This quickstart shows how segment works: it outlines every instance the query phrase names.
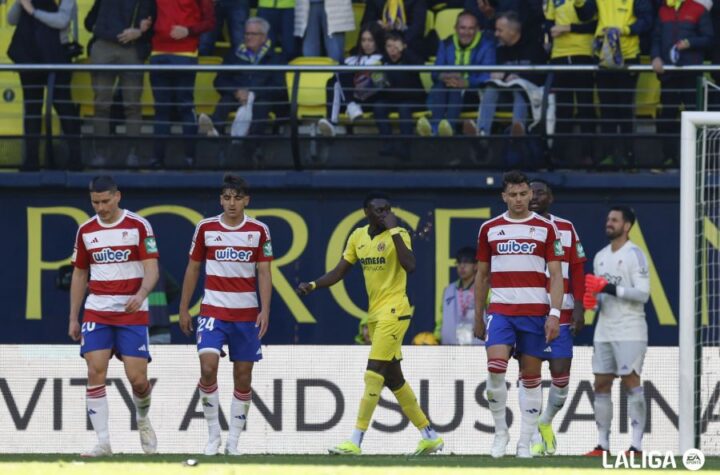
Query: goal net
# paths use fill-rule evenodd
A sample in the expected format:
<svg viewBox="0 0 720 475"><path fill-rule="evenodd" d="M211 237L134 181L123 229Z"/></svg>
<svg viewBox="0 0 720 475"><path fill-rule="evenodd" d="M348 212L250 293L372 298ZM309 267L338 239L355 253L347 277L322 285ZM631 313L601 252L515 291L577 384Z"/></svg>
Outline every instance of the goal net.
<svg viewBox="0 0 720 475"><path fill-rule="evenodd" d="M679 425L680 447L681 452L693 447L701 449L706 455L720 455L720 318L720 191L720 112L683 112L682 117L681 148L680 293L680 330L679 341L680 363Z"/></svg>

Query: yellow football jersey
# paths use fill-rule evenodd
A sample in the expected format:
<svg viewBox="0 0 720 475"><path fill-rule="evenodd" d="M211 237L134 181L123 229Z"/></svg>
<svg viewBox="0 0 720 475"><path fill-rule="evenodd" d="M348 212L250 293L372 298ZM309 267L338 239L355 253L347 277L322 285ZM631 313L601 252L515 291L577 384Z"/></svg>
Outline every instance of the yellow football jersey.
<svg viewBox="0 0 720 475"><path fill-rule="evenodd" d="M370 321L410 316L411 309L406 292L407 282L407 274L400 264L393 239L388 230L383 231L372 239L368 233L369 224L355 230L349 237L346 248L343 254L343 259L352 264L359 261L362 266L369 302L368 319ZM408 248L412 250L410 236L405 229L400 228L400 236Z"/></svg>

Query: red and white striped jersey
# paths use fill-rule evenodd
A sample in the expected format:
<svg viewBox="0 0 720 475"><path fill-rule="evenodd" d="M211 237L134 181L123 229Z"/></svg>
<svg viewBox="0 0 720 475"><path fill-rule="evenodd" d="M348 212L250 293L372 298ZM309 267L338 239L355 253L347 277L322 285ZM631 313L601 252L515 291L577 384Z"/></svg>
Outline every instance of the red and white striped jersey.
<svg viewBox="0 0 720 475"><path fill-rule="evenodd" d="M256 279L257 262L271 261L273 257L269 228L263 223L247 216L238 226L230 227L223 223L220 215L202 221L197 225L190 250L190 259L200 262L205 261L206 280L200 314L205 317L210 317L227 321L255 321L259 312Z"/></svg>
<svg viewBox="0 0 720 475"><path fill-rule="evenodd" d="M562 264L562 271L564 286L564 295L561 310L560 324L570 324L572 321L572 315L575 304L575 300L570 288L570 281L569 274L571 266L578 263L584 263L587 259L578 235L572 223L568 220L550 214L549 218L555 225L559 232L561 241L565 255ZM550 283L548 278L548 293Z"/></svg>
<svg viewBox="0 0 720 475"><path fill-rule="evenodd" d="M149 325L148 301L147 297L137 312L128 314L124 310L128 299L139 291L144 275L143 259L157 259L159 255L152 227L146 219L128 210L123 210L121 218L115 223L105 224L96 216L81 225L78 230L72 258L73 265L79 269L90 269L89 294L85 303L83 321L101 323L111 325Z"/></svg>
<svg viewBox="0 0 720 475"><path fill-rule="evenodd" d="M549 301L546 289L547 282L546 269L546 262L563 260L564 252L557 229L551 221L535 213L524 219L518 220L510 218L507 212L482 224L479 231L477 253L478 262L489 262L491 291L488 313L496 313L511 316L546 316L549 311Z"/></svg>

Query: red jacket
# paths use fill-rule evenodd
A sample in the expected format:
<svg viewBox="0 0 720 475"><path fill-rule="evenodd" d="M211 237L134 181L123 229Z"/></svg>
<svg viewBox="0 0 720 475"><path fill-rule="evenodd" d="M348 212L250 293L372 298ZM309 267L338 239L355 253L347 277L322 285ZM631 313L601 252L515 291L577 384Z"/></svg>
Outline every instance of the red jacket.
<svg viewBox="0 0 720 475"><path fill-rule="evenodd" d="M157 17L154 24L154 34L152 38L152 45L153 51L177 53L191 53L198 50L199 35L215 28L215 17L213 0L156 0L157 8ZM177 40L171 38L170 31L174 25L183 26L189 29L189 35L183 39Z"/></svg>

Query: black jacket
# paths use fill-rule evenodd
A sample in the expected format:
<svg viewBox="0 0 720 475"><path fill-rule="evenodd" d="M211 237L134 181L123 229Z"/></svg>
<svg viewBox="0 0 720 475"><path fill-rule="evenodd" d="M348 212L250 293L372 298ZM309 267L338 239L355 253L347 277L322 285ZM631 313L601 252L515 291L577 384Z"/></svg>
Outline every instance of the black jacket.
<svg viewBox="0 0 720 475"><path fill-rule="evenodd" d="M263 102L278 101L286 98L285 73L276 71L250 70L238 68L230 71L222 71L217 74L214 84L217 91L222 95L231 95L238 89L247 89L255 93L256 102ZM223 65L230 66L252 65L248 55L244 53L244 44L242 44L234 51L230 50L223 60ZM287 64L282 55L275 54L272 48L269 48L256 64L261 65L282 65Z"/></svg>
<svg viewBox="0 0 720 475"><path fill-rule="evenodd" d="M539 65L546 64L547 56L542 44L537 42L523 34L518 42L511 46L502 46L498 45L497 49L496 58L498 65ZM515 73L517 75L538 85L543 85L545 77L545 73Z"/></svg>
<svg viewBox="0 0 720 475"><path fill-rule="evenodd" d="M423 104L425 100L426 95L418 72L407 72L400 66L407 65L420 65L424 64L423 59L411 49L405 48L399 61L395 63L391 62L388 57L384 57L383 64L389 65L398 66L397 70L389 71L384 73L388 86L382 91L389 103L410 103Z"/></svg>
<svg viewBox="0 0 720 475"><path fill-rule="evenodd" d="M118 42L117 35L129 27L139 28L141 20L149 17L156 18L156 9L154 0L95 0L93 6L84 19L84 27L93 34L90 44L97 39L101 39L113 42ZM142 60L146 59L151 49L150 40L152 36L152 28L134 42ZM91 46L88 45L88 52Z"/></svg>
<svg viewBox="0 0 720 475"><path fill-rule="evenodd" d="M12 37L7 53L9 58L15 63L40 63L44 64L59 63L67 63L69 59L60 39L60 30L51 27L32 17L23 9L18 23ZM54 0L34 0L33 5L35 9L51 12L58 12L58 6Z"/></svg>

